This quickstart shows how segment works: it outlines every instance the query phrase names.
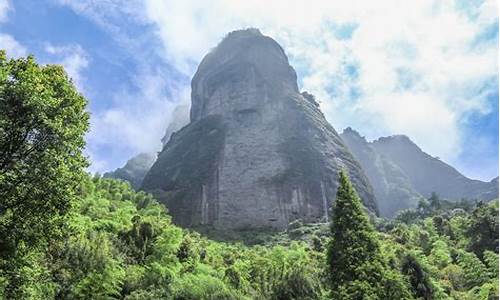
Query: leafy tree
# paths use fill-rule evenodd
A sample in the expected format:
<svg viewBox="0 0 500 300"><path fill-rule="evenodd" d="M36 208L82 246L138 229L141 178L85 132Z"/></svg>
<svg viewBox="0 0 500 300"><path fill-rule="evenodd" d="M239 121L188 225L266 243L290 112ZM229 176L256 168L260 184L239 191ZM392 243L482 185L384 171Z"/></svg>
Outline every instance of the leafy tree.
<svg viewBox="0 0 500 300"><path fill-rule="evenodd" d="M65 278L67 285L61 285L58 294L56 298L63 299L89 299L93 298L102 299L111 299L119 295L121 289L122 281L125 275L120 260L113 255L113 247L107 236L102 232L90 233L86 236L77 237L66 244L63 250L60 264L61 268L55 276L65 276L65 270L71 270L69 278Z"/></svg>
<svg viewBox="0 0 500 300"><path fill-rule="evenodd" d="M196 251L193 239L188 235L186 235L183 240L177 252L177 256L180 262L186 262L190 259L196 259Z"/></svg>
<svg viewBox="0 0 500 300"><path fill-rule="evenodd" d="M130 251L131 256L138 261L144 261L145 258L152 253L152 242L154 238L154 230L149 222L144 222L138 214L132 218L133 227L129 230L120 234L120 236L125 243L127 244Z"/></svg>
<svg viewBox="0 0 500 300"><path fill-rule="evenodd" d="M498 278L499 274L499 254L488 250L486 250L483 254L484 259L487 267L489 271L490 278L495 279L493 278Z"/></svg>
<svg viewBox="0 0 500 300"><path fill-rule="evenodd" d="M424 199L420 199L417 206L417 212L418 212L420 217L426 217L432 214L432 208L428 200Z"/></svg>
<svg viewBox="0 0 500 300"><path fill-rule="evenodd" d="M319 282L307 275L310 273L303 269L306 267L302 267L294 268L285 274L282 279L277 285L274 290L273 297L271 298L278 300L309 300L320 299L321 296L320 291Z"/></svg>
<svg viewBox="0 0 500 300"><path fill-rule="evenodd" d="M420 216L418 211L414 209L406 209L401 211L397 214L396 219L398 221L409 225L414 223L418 220Z"/></svg>
<svg viewBox="0 0 500 300"><path fill-rule="evenodd" d="M469 289L476 286L480 286L484 283L488 281L488 271L486 267L477 256L473 253L467 252L459 249L458 254L458 264L464 271L465 287Z"/></svg>
<svg viewBox="0 0 500 300"><path fill-rule="evenodd" d="M467 235L470 239L469 249L475 253L478 257L482 258L484 250L488 250L498 252L499 236L499 221L498 217L499 213L498 206L498 201L492 201L491 203L485 204L480 203L477 208L473 211L470 224L467 231Z"/></svg>
<svg viewBox="0 0 500 300"><path fill-rule="evenodd" d="M438 268L443 268L450 264L451 263L451 259L450 252L448 246L445 242L441 240L437 240L437 241L433 243L432 248L430 255L430 263L434 266Z"/></svg>
<svg viewBox="0 0 500 300"><path fill-rule="evenodd" d="M421 262L417 254L410 252L403 258L402 265L402 273L408 278L413 296L418 299L424 299L426 300L434 298L435 289L430 278L429 272Z"/></svg>
<svg viewBox="0 0 500 300"><path fill-rule="evenodd" d="M231 300L246 299L231 289L221 280L209 274L205 274L203 271L197 274L187 274L175 280L172 284L172 300L179 300L204 299L211 300Z"/></svg>
<svg viewBox="0 0 500 300"><path fill-rule="evenodd" d="M339 175L339 184L332 212L331 231L331 239L327 255L328 267L333 298L338 299L385 299L383 282L384 282L385 263L382 256L376 234L364 210L360 199L349 180L345 172L341 171Z"/></svg>
<svg viewBox="0 0 500 300"><path fill-rule="evenodd" d="M456 290L461 290L463 289L465 284L464 273L463 269L459 266L454 264L450 264L441 270L442 275L444 280L449 284L451 289Z"/></svg>
<svg viewBox="0 0 500 300"><path fill-rule="evenodd" d="M8 282L6 292L8 298L23 297L18 293L25 277L18 276L23 264L23 256L39 247L58 234L64 218L75 198L75 189L82 178L84 168L88 165L82 153L84 145L84 134L88 127L88 114L85 110L87 101L78 93L61 66L39 66L32 57L7 60L5 52L0 52L0 245L0 262L3 273Z"/></svg>

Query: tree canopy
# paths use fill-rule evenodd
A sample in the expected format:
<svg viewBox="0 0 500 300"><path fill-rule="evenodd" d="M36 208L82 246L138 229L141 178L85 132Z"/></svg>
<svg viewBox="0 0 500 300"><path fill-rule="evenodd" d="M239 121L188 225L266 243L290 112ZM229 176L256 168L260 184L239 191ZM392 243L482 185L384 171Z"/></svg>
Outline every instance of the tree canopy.
<svg viewBox="0 0 500 300"><path fill-rule="evenodd" d="M88 127L88 114L85 110L87 102L77 91L61 66L41 66L31 57L16 59L7 59L5 52L0 52L0 243L0 265L11 273L23 265L22 258L27 249L40 246L51 236L59 233L64 217L68 212L75 197L75 191L83 177L87 164L82 152L84 145L84 135ZM16 288L15 277L11 277L9 287Z"/></svg>

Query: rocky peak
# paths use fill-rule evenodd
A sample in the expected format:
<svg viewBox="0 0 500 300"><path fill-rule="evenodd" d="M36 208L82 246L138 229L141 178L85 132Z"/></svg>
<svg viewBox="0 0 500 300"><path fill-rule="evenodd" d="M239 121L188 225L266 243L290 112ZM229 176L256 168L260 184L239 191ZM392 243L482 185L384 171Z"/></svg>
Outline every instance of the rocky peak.
<svg viewBox="0 0 500 300"><path fill-rule="evenodd" d="M192 80L190 123L172 136L145 177L142 188L155 194L159 200L166 204L176 223L188 227L211 227L224 230L258 228L284 229L291 221L299 219L305 222L315 222L328 219L330 203L335 197L338 173L342 169L347 170L351 179L366 207L373 213L378 213L372 188L359 164L349 151L336 131L326 120L313 95L298 92L296 73L290 65L283 49L272 39L263 35L256 28L231 32L218 46L205 56Z"/></svg>
<svg viewBox="0 0 500 300"><path fill-rule="evenodd" d="M348 128L345 128L341 134L341 135L344 139L348 138L351 140L360 142L365 143L367 143L366 139L363 135L362 137L359 132L350 127L346 127Z"/></svg>
<svg viewBox="0 0 500 300"><path fill-rule="evenodd" d="M398 147L403 148L407 150L419 152L423 152L421 148L415 143L406 135L400 134L396 135L393 135L385 137L381 137L373 141L372 143L376 146L384 147L386 145L390 145L390 147Z"/></svg>
<svg viewBox="0 0 500 300"><path fill-rule="evenodd" d="M408 137L403 135L395 135L390 137L380 138L372 143L373 148L379 153L384 155L388 158L401 169L410 181L415 190L423 196L428 198L433 191L437 193L443 198L457 200L461 198L490 200L498 197L498 186L485 182L468 178L454 168L437 157L434 157L425 152Z"/></svg>
<svg viewBox="0 0 500 300"><path fill-rule="evenodd" d="M394 143L405 144L411 146L418 147L408 136L400 134L396 134L398 135L393 135L385 137L381 137L374 141L374 143Z"/></svg>
<svg viewBox="0 0 500 300"><path fill-rule="evenodd" d="M272 39L263 35L256 29L247 29L230 32L202 61L192 81L192 98L191 121L196 121L210 114L222 114L235 111L254 111L262 107L263 103L281 95L272 94L281 93L298 92L296 73L290 65L284 51L278 43ZM259 97L249 102L248 92L257 93ZM220 99L229 97L233 101L220 102ZM249 83L254 87L249 91L245 88Z"/></svg>

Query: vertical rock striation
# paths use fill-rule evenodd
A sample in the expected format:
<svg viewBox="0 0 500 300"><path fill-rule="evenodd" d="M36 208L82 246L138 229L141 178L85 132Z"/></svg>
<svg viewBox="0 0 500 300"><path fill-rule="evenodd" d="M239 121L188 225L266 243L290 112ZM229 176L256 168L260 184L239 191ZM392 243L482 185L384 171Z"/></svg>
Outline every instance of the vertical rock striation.
<svg viewBox="0 0 500 300"><path fill-rule="evenodd" d="M325 119L313 97L307 93L300 93L297 84L297 77L280 45L254 28L232 32L213 50L202 61L192 81L190 124L173 134L156 161L144 179L142 188L155 194L168 207L175 222L185 227L212 226L217 229L284 228L295 219L311 222L328 217L328 209L336 191L338 171L343 168L347 170L366 207L372 212L378 213L372 189L360 166L348 150L335 130Z"/></svg>

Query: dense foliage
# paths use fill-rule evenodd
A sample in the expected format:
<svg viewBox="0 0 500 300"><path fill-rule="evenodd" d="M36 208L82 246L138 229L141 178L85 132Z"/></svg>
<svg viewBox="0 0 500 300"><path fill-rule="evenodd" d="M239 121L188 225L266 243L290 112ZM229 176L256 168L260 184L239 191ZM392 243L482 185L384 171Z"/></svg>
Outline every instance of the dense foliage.
<svg viewBox="0 0 500 300"><path fill-rule="evenodd" d="M386 232L376 232L362 213L362 229L370 240L371 247L350 252L350 248L328 246L328 233L323 225L306 225L297 227L276 237L266 245L246 246L240 243L226 243L209 240L194 232L183 230L172 224L165 208L147 194L133 191L129 184L117 180L94 177L83 180L79 189L79 197L67 222L67 230L64 238L53 242L47 249L31 251L25 259L29 261L19 275L23 277L22 299L333 299L358 299L345 293L364 291L365 299L400 299L403 294L408 299L490 299L498 294L498 255L493 248L483 251L482 259L468 249L476 243L468 231L470 225L478 222L479 211L491 211L491 218L498 209L498 201L480 205L470 211L448 211L420 220L411 226L400 222L385 222L377 226ZM356 269L327 260L326 248L345 251L344 255L363 262ZM340 279L337 283L332 290L331 277ZM356 276L354 281L343 280L342 276ZM5 276L0 278L4 289L8 283ZM444 230L438 218L445 220ZM306 232L299 236L296 231ZM380 279L375 284L372 278Z"/></svg>
<svg viewBox="0 0 500 300"><path fill-rule="evenodd" d="M0 299L170 299L174 300L219 299L460 299L498 299L498 200L487 203L443 201L435 194L428 200L421 201L416 209L402 211L394 221L368 217L346 174L341 173L337 198L333 205L331 224L302 224L299 219L291 223L287 231L275 234L245 232L257 245L251 246L236 242L217 242L192 231L182 229L172 223L166 209L149 194L134 191L127 182L82 174L86 162L82 158L83 134L87 126L84 99L78 95L62 70L56 67L39 67L32 59L6 60L3 53L0 57L1 84L0 143L3 163L0 176L0 250ZM16 142L17 133L24 133L27 137ZM33 147L26 156L22 154ZM236 236L227 232L226 237Z"/></svg>
<svg viewBox="0 0 500 300"><path fill-rule="evenodd" d="M185 231L176 226L172 225L164 207L156 202L151 196L142 192L135 193L128 184L117 180L96 177L84 179L80 188L80 196L68 221L66 238L53 243L48 249L31 253L31 267L26 267L22 274L26 279L22 295L22 299L175 299L318 299L322 294L320 278L322 253L311 252L306 243L294 242L286 248L282 246L266 247L261 246L247 247L242 245L213 242L193 232ZM3 277L4 288L7 283Z"/></svg>
<svg viewBox="0 0 500 300"><path fill-rule="evenodd" d="M86 162L80 151L84 148L84 135L88 126L88 114L85 110L86 101L76 90L62 68L58 66L38 66L32 57L17 59L7 59L5 53L0 50L0 245L0 267L9 281L7 292L9 297L17 297L18 287L26 283L23 276L18 276L29 263L27 255L30 249L42 246L55 235L59 234L64 215L68 212L75 195L74 191L83 176Z"/></svg>

